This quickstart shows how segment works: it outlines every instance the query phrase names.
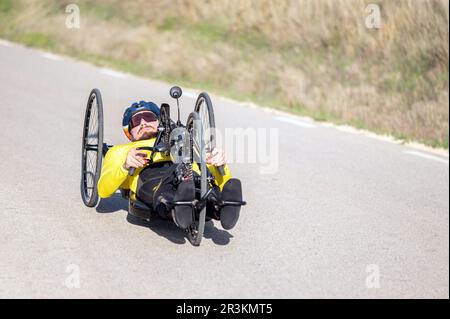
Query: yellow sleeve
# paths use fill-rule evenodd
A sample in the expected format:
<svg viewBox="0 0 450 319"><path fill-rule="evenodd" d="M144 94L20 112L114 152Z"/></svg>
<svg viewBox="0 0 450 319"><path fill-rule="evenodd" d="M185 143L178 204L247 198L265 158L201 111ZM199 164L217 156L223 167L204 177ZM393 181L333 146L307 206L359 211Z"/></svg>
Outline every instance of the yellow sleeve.
<svg viewBox="0 0 450 319"><path fill-rule="evenodd" d="M103 162L103 166L101 171L101 175L97 185L98 193L101 198L104 198L112 196L127 178L129 173L123 167L126 157L126 153L123 148L116 147L112 147L106 154Z"/></svg>

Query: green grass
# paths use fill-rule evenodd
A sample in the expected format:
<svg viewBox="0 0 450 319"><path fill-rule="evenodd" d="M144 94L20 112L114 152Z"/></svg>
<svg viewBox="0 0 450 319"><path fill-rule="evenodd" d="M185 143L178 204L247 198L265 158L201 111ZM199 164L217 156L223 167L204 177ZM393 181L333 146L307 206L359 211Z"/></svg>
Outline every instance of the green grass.
<svg viewBox="0 0 450 319"><path fill-rule="evenodd" d="M444 148L448 149L449 147L449 138L448 134L446 138L445 138L443 143L439 141L437 141L436 145L441 146Z"/></svg>
<svg viewBox="0 0 450 319"><path fill-rule="evenodd" d="M42 48L49 49L54 49L56 45L56 43L52 38L45 34L37 32L31 32L33 33L28 33L16 34L13 38L13 40L20 42L26 45L26 46Z"/></svg>
<svg viewBox="0 0 450 319"><path fill-rule="evenodd" d="M188 27L188 31L190 32L193 37L201 38L209 43L212 43L222 41L226 41L227 37L227 33L225 29L221 26L212 24L204 23L198 23L192 25Z"/></svg>
<svg viewBox="0 0 450 319"><path fill-rule="evenodd" d="M101 19L108 21L117 16L117 13L113 5L108 4L104 3L96 3L95 5L91 5L83 7L81 8L84 9L89 9Z"/></svg>
<svg viewBox="0 0 450 319"><path fill-rule="evenodd" d="M259 33L250 31L244 32L232 32L225 26L217 22L210 22L206 21L197 23L190 23L180 18L172 17L168 17L156 26L157 30L165 32L177 31L185 33L189 38L197 44L206 46L210 46L220 42L229 44L235 47L248 49L251 48L259 50L269 48L269 41Z"/></svg>
<svg viewBox="0 0 450 319"><path fill-rule="evenodd" d="M410 61L406 59L397 64L392 73L387 75L385 80L380 84L379 88L389 95L400 94L405 94L406 96L411 92L423 88L424 92L423 95L434 88L427 83L425 76L426 73L433 68L433 62L428 55L421 55L420 57ZM398 78L397 74L401 75ZM443 79L445 82L445 77Z"/></svg>
<svg viewBox="0 0 450 319"><path fill-rule="evenodd" d="M177 18L173 17L166 17L161 23L156 26L157 30L162 31L172 31L178 28L179 24L179 20Z"/></svg>
<svg viewBox="0 0 450 319"><path fill-rule="evenodd" d="M134 26L134 27L146 22L145 17L139 16L135 16L126 10L122 8L119 4L115 3L116 1L107 2L107 1L87 1L79 3L81 18L82 20L84 14L93 16L100 21L110 22L114 20L115 21L119 21L125 25Z"/></svg>
<svg viewBox="0 0 450 319"><path fill-rule="evenodd" d="M12 0L0 0L0 12L3 13L7 13L12 10L13 7Z"/></svg>

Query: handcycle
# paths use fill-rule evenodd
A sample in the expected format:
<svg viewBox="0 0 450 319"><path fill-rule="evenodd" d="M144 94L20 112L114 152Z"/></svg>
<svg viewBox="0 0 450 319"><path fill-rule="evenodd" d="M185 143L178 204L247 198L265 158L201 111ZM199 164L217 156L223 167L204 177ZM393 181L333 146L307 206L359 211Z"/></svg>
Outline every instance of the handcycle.
<svg viewBox="0 0 450 319"><path fill-rule="evenodd" d="M193 179L195 187L195 199L191 201L177 201L162 199L162 203L170 209L178 205L191 206L193 210L193 224L187 228L187 239L195 246L199 246L203 236L208 209L218 209L224 205L239 206L247 205L244 200L230 201L222 200L213 186L214 176L206 166L206 153L212 151L216 144L214 111L210 97L206 92L200 93L195 104L194 111L189 114L186 125L181 124L179 99L183 93L180 87L175 86L170 89L169 95L177 101L178 119L175 123L170 117L170 105L166 103L161 103L158 131L154 145L150 147L140 147L136 149L152 152L148 165L152 167L154 155L159 152L170 158L173 165L176 165L175 170L177 178L181 180L188 177ZM97 186L101 171L103 158L113 145L108 144L103 141L104 132L103 121L103 104L100 90L96 88L90 92L86 108L83 130L82 145L80 190L82 199L85 205L89 207L95 207L99 201ZM129 189L120 189L122 197L128 201L128 212L137 217L148 220L158 218L155 209L141 200ZM224 167L218 167L220 174L224 175ZM131 167L128 175L132 175L136 172Z"/></svg>

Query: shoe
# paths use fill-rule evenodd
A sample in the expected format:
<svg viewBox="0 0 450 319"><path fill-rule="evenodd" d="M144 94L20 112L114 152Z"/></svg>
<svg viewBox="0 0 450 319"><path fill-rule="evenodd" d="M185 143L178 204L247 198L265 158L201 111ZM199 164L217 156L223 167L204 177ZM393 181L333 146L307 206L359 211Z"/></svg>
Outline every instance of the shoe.
<svg viewBox="0 0 450 319"><path fill-rule="evenodd" d="M174 206L172 213L173 220L177 226L183 229L187 229L193 222L193 208L190 206ZM195 188L194 183L191 179L190 181L184 181L178 185L177 190L173 199L173 201L193 201L195 198Z"/></svg>
<svg viewBox="0 0 450 319"><path fill-rule="evenodd" d="M239 218L241 206L236 206L226 205L221 208L220 215L221 226L226 230L232 229L236 224ZM222 190L222 200L227 201L242 201L242 191L241 180L232 178L226 182Z"/></svg>

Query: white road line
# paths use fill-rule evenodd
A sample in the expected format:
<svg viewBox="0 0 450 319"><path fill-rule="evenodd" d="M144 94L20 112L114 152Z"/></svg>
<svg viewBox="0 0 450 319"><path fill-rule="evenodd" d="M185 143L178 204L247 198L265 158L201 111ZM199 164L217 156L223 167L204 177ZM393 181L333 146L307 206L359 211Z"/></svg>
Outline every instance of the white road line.
<svg viewBox="0 0 450 319"><path fill-rule="evenodd" d="M293 124L301 127L308 128L316 128L316 125L302 121L290 118L284 117L277 117L278 120Z"/></svg>
<svg viewBox="0 0 450 319"><path fill-rule="evenodd" d="M49 53L44 53L42 54L41 55L41 56L48 59L57 61L62 60L62 58L56 55Z"/></svg>
<svg viewBox="0 0 450 319"><path fill-rule="evenodd" d="M127 78L127 75L123 73L109 69L102 69L99 71L103 74L118 78L123 78L121 79Z"/></svg>
<svg viewBox="0 0 450 319"><path fill-rule="evenodd" d="M0 45L6 46L7 47L11 47L12 45L12 43L8 41L1 39L0 40Z"/></svg>
<svg viewBox="0 0 450 319"><path fill-rule="evenodd" d="M404 152L411 155L420 157L436 161L447 164L449 164L449 160L440 157L427 154L420 152L409 150Z"/></svg>

